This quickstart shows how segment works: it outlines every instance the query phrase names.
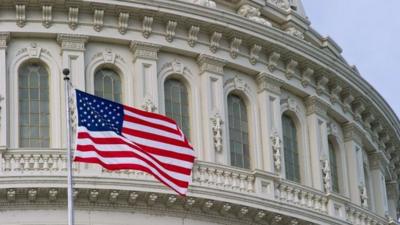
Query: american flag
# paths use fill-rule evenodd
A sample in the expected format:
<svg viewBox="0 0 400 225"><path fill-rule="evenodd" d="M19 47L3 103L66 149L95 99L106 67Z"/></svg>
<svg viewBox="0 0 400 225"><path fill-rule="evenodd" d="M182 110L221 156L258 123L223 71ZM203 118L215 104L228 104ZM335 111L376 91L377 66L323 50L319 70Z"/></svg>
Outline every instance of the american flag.
<svg viewBox="0 0 400 225"><path fill-rule="evenodd" d="M99 164L109 170L113 170L130 169L143 171L151 174L160 181L174 190L181 195L186 195L189 184L191 180L191 173L195 157L193 149L174 120L159 114L144 111L91 95L82 91L76 90L76 103L78 115L78 123L76 145L76 150L74 154L74 161L78 162L93 163Z"/></svg>

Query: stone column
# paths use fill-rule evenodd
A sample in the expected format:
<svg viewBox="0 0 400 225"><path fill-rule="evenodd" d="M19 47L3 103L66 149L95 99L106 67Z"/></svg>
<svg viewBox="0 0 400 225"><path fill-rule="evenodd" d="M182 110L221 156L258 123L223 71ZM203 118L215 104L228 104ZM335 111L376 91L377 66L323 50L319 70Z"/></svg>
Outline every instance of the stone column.
<svg viewBox="0 0 400 225"><path fill-rule="evenodd" d="M324 185L324 181L322 171L322 165L320 161L329 159L328 147L327 116L327 112L328 104L324 102L315 96L311 96L306 99L307 113L308 132L311 164L312 186L318 190L325 191Z"/></svg>
<svg viewBox="0 0 400 225"><path fill-rule="evenodd" d="M69 68L71 73L71 81L74 87L84 91L86 85L84 53L85 55L85 45L88 40L87 36L71 34L60 34L57 36L57 40L61 46L62 64L62 69Z"/></svg>
<svg viewBox="0 0 400 225"><path fill-rule="evenodd" d="M348 174L347 173L349 188L350 196L351 200L354 204L361 205L361 194L360 187L364 185L364 176L362 150L361 146L363 133L359 127L354 123L348 123L343 127L345 147L346 156L347 160L347 164Z"/></svg>
<svg viewBox="0 0 400 225"><path fill-rule="evenodd" d="M387 191L388 205L388 215L395 220L397 219L397 205L399 197L398 183L396 181L392 181L387 183L386 184Z"/></svg>
<svg viewBox="0 0 400 225"><path fill-rule="evenodd" d="M261 72L257 77L258 89L258 100L260 120L262 148L262 157L260 157L262 167L261 169L274 173L281 174L283 152L282 139L282 127L280 103L280 97L281 91L280 89L284 82L265 72Z"/></svg>
<svg viewBox="0 0 400 225"><path fill-rule="evenodd" d="M369 196L373 196L374 200L375 211L378 215L383 216L387 215L389 211L388 208L388 202L386 188L385 169L389 162L385 157L383 152L378 152L370 154L368 157L369 159L369 165L372 184L371 190L372 194Z"/></svg>
<svg viewBox="0 0 400 225"><path fill-rule="evenodd" d="M203 135L203 154L199 155L199 159L211 162L215 162L223 164L227 164L225 155L228 154L228 150L224 144L223 138L226 137L226 132L223 125L225 116L223 84L223 68L226 62L208 55L200 55L197 60L200 70L200 82L201 102L201 112Z"/></svg>
<svg viewBox="0 0 400 225"><path fill-rule="evenodd" d="M86 88L85 61L85 45L88 40L87 36L72 34L58 34L57 38L57 42L60 44L61 48L62 65L61 72L64 68L68 68L70 71L70 79L74 89L76 88L85 92ZM61 145L66 147L66 136L64 132L61 138ZM66 127L65 122L61 122L62 131L66 131ZM61 106L62 112L66 111L64 102L63 100ZM74 122L74 118L72 115L72 126L74 130L76 126ZM65 114L62 114L62 121L65 121ZM64 90L64 85L61 85L62 89ZM62 96L64 96L64 91L62 91ZM63 84L63 80L59 81ZM64 76L61 74L61 78ZM61 98L64 100L64 97ZM74 140L71 141L74 143Z"/></svg>
<svg viewBox="0 0 400 225"><path fill-rule="evenodd" d="M6 55L7 45L8 40L9 42L10 33L0 33L0 172L3 167L2 162L3 154L6 150L9 144L9 129L8 131L9 123L9 111L8 107L9 102L8 95L8 91L7 67Z"/></svg>
<svg viewBox="0 0 400 225"><path fill-rule="evenodd" d="M129 86L134 86L132 95L134 95L133 102L128 102L129 105L133 105L139 108L141 108L147 111L158 112L159 105L158 100L157 63L158 58L157 54L161 46L155 44L133 41L130 44L130 48L133 54L133 81L134 83Z"/></svg>

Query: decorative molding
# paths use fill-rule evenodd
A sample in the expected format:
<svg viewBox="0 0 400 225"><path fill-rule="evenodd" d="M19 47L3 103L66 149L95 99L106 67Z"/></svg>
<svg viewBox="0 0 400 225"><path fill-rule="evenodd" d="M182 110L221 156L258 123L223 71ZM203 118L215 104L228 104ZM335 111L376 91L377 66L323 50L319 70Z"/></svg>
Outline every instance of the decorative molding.
<svg viewBox="0 0 400 225"><path fill-rule="evenodd" d="M262 48L261 45L254 44L251 48L250 51L250 56L249 60L252 65L255 65L257 62L259 58L259 54Z"/></svg>
<svg viewBox="0 0 400 225"><path fill-rule="evenodd" d="M268 73L264 72L262 72L257 75L256 79L258 86L258 92L267 91L269 91L275 94L280 95L281 93L281 87L282 87L284 83L285 82L281 80Z"/></svg>
<svg viewBox="0 0 400 225"><path fill-rule="evenodd" d="M26 22L26 14L25 5L19 4L17 4L16 7L16 22L17 26L22 28L23 27L25 26Z"/></svg>
<svg viewBox="0 0 400 225"><path fill-rule="evenodd" d="M76 29L78 25L79 15L79 8L77 7L69 7L68 18L68 24L70 28L70 29L74 30Z"/></svg>
<svg viewBox="0 0 400 225"><path fill-rule="evenodd" d="M223 150L223 138L222 134L223 130L223 121L219 113L215 113L215 115L211 118L213 135L214 145L214 147L216 152L221 153Z"/></svg>
<svg viewBox="0 0 400 225"><path fill-rule="evenodd" d="M362 100L361 99L357 99L357 100L353 102L353 109L354 120L358 122L363 125L362 117L362 113L366 110L365 106Z"/></svg>
<svg viewBox="0 0 400 225"><path fill-rule="evenodd" d="M255 22L262 24L266 26L272 26L271 23L264 18L261 17L261 14L260 9L259 9L247 4L244 4L238 9L237 14Z"/></svg>
<svg viewBox="0 0 400 225"><path fill-rule="evenodd" d="M367 189L365 185L366 184L362 184L359 186L360 196L361 202L361 206L364 208L368 208L368 196Z"/></svg>
<svg viewBox="0 0 400 225"><path fill-rule="evenodd" d="M119 33L123 35L124 34L128 31L127 30L129 19L129 15L130 17L129 13L125 12L121 12L119 13L118 22L118 29Z"/></svg>
<svg viewBox="0 0 400 225"><path fill-rule="evenodd" d="M175 36L175 30L177 26L177 22L175 21L173 21L169 20L166 26L166 34L165 38L168 42L172 42Z"/></svg>
<svg viewBox="0 0 400 225"><path fill-rule="evenodd" d="M157 60L158 59L157 54L161 46L159 45L148 43L135 41L131 41L130 46L129 46L131 50L133 53L133 59L134 63L138 58L153 60Z"/></svg>
<svg viewBox="0 0 400 225"><path fill-rule="evenodd" d="M230 55L233 59L237 58L240 46L242 42L242 39L234 37L231 41L230 46Z"/></svg>
<svg viewBox="0 0 400 225"><path fill-rule="evenodd" d="M298 29L294 27L289 27L285 29L286 33L290 34L290 35L302 40L304 40L304 33Z"/></svg>
<svg viewBox="0 0 400 225"><path fill-rule="evenodd" d="M325 118L327 117L327 111L330 105L316 96L311 96L306 98L305 104L307 109L307 115L314 114L316 114Z"/></svg>
<svg viewBox="0 0 400 225"><path fill-rule="evenodd" d="M10 38L10 33L8 32L0 32L0 49L6 49L7 47L8 42Z"/></svg>
<svg viewBox="0 0 400 225"><path fill-rule="evenodd" d="M7 189L6 195L7 197L7 201L10 202L15 202L16 198L16 190L12 188L11 189Z"/></svg>
<svg viewBox="0 0 400 225"><path fill-rule="evenodd" d="M362 137L366 136L365 135L358 125L352 122L349 122L344 125L342 129L343 129L343 134L345 143L346 142L350 141L354 141L358 144L361 145L362 143Z"/></svg>
<svg viewBox="0 0 400 225"><path fill-rule="evenodd" d="M281 157L282 141L280 136L277 130L275 129L274 128L272 134L270 138L273 152L273 158L275 171L279 173L281 170Z"/></svg>
<svg viewBox="0 0 400 225"><path fill-rule="evenodd" d="M193 3L196 4L207 7L212 8L216 8L216 4L215 1L209 0L193 0Z"/></svg>
<svg viewBox="0 0 400 225"><path fill-rule="evenodd" d="M96 203L98 199L99 195L99 191L96 189L93 189L89 190L89 193L88 198L91 203Z"/></svg>
<svg viewBox="0 0 400 225"><path fill-rule="evenodd" d="M351 93L349 89L348 88L346 89L342 92L343 94L343 110L345 113L348 112L350 113L351 111L351 105L355 98L354 97Z"/></svg>
<svg viewBox="0 0 400 225"><path fill-rule="evenodd" d="M120 195L118 190L112 190L114 191L110 191L109 196L109 202L112 203L112 204L117 202L118 200L119 195Z"/></svg>
<svg viewBox="0 0 400 225"><path fill-rule="evenodd" d="M61 49L64 50L84 51L85 51L85 45L89 39L89 37L88 36L72 34L58 34L57 37L57 42L61 45Z"/></svg>
<svg viewBox="0 0 400 225"><path fill-rule="evenodd" d="M236 75L234 78L231 78L225 81L224 86L225 87L231 86L234 90L239 90L243 92L248 94L251 93L250 87L243 79L239 78L240 77Z"/></svg>
<svg viewBox="0 0 400 225"><path fill-rule="evenodd" d="M331 91L330 100L332 104L339 103L340 101L340 93L341 93L343 89L342 88L339 84L335 84L332 88Z"/></svg>
<svg viewBox="0 0 400 225"><path fill-rule="evenodd" d="M28 190L27 193L27 198L29 202L34 202L37 200L38 190L36 188L32 188Z"/></svg>
<svg viewBox="0 0 400 225"><path fill-rule="evenodd" d="M314 75L314 70L310 68L306 68L303 72L302 75L301 83L304 88L305 88L309 85L311 84L313 73Z"/></svg>
<svg viewBox="0 0 400 225"><path fill-rule="evenodd" d="M200 68L200 74L204 73L205 72L209 72L211 73L223 75L223 67L224 67L226 63L227 62L218 58L203 54L202 54L197 58L197 62Z"/></svg>
<svg viewBox="0 0 400 225"><path fill-rule="evenodd" d="M282 105L286 104L287 106L287 110L294 112L296 114L300 114L301 112L300 106L299 106L297 101L293 98L289 96L285 99L281 99L281 104L281 108L285 108L283 107L282 106Z"/></svg>
<svg viewBox="0 0 400 225"><path fill-rule="evenodd" d="M327 89L326 85L328 84L329 80L326 76L320 76L318 80L317 79L317 84L316 91L317 95L322 95L325 91L326 93L326 87Z"/></svg>
<svg viewBox="0 0 400 225"><path fill-rule="evenodd" d="M48 5L43 5L42 8L42 24L45 28L49 28L51 26L52 20L52 6Z"/></svg>
<svg viewBox="0 0 400 225"><path fill-rule="evenodd" d="M280 59L280 54L276 52L272 52L269 57L268 60L268 70L269 68L270 72L272 72L277 68L279 59Z"/></svg>
<svg viewBox="0 0 400 225"><path fill-rule="evenodd" d="M194 47L198 39L198 34L200 30L200 27L192 25L189 30L188 33L188 43L190 47Z"/></svg>
<svg viewBox="0 0 400 225"><path fill-rule="evenodd" d="M50 190L49 188L48 194L48 198L50 202L53 202L57 200L58 194L59 193L57 189L53 188L51 188Z"/></svg>
<svg viewBox="0 0 400 225"><path fill-rule="evenodd" d="M208 200L204 201L204 202L201 209L202 209L202 211L206 213L210 212L211 209L214 205L214 201L210 200Z"/></svg>
<svg viewBox="0 0 400 225"><path fill-rule="evenodd" d="M288 6L287 1L283 0L266 0L269 2L273 4L279 8L286 11L287 10L289 10L289 4Z"/></svg>
<svg viewBox="0 0 400 225"><path fill-rule="evenodd" d="M219 45L219 42L222 36L222 33L218 32L215 31L211 36L210 41L210 51L214 53L216 53L218 49Z"/></svg>
<svg viewBox="0 0 400 225"><path fill-rule="evenodd" d="M295 70L298 64L298 62L292 59L287 63L286 68L286 74L285 74L287 79L289 79L289 80L293 78L295 74Z"/></svg>
<svg viewBox="0 0 400 225"><path fill-rule="evenodd" d="M148 16L144 16L142 23L142 31L143 35L146 39L149 38L152 32L153 17Z"/></svg>
<svg viewBox="0 0 400 225"><path fill-rule="evenodd" d="M336 123L332 121L330 121L329 123L328 121L327 128L328 134L333 136L338 137L339 133L338 127Z"/></svg>
<svg viewBox="0 0 400 225"><path fill-rule="evenodd" d="M93 27L95 31L100 32L102 29L104 25L104 20L103 22L104 16L104 10L100 9L96 9L94 10L93 23Z"/></svg>

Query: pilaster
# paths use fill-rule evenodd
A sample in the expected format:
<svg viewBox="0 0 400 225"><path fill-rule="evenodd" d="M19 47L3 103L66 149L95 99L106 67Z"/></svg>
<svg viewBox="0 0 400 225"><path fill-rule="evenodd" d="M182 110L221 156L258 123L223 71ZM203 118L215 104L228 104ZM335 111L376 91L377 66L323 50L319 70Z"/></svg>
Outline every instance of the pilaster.
<svg viewBox="0 0 400 225"><path fill-rule="evenodd" d="M382 216L389 214L388 203L386 186L385 175L385 168L388 163L383 155L383 152L377 152L369 155L368 156L369 161L371 178L372 182L372 195L369 195L374 197L375 209L376 213Z"/></svg>
<svg viewBox="0 0 400 225"><path fill-rule="evenodd" d="M158 52L161 46L154 44L136 41L132 41L129 46L133 54L133 84L130 85L134 87L134 102L129 102L128 104L134 105L137 107L150 111L154 112L158 112L159 105L158 102L158 93L157 70ZM151 107L147 106L151 105Z"/></svg>
<svg viewBox="0 0 400 225"><path fill-rule="evenodd" d="M203 157L205 161L221 163L222 164L227 164L225 155L229 154L229 150L224 145L224 141L223 139L227 137L227 131L222 128L224 128L223 124L226 123L225 118L224 98L223 85L223 68L226 62L208 55L198 55L200 56L196 59L200 69L200 92L202 93L201 98L201 113L203 125L203 137L204 149L202 157Z"/></svg>
<svg viewBox="0 0 400 225"><path fill-rule="evenodd" d="M353 121L352 123L348 123L343 127L345 147L345 152L347 160L348 178L349 189L351 201L352 202L358 205L361 205L361 195L360 186L363 186L364 178L362 150L361 146L362 144L362 133Z"/></svg>
<svg viewBox="0 0 400 225"><path fill-rule="evenodd" d="M322 160L326 160L329 156L328 149L328 145L327 114L328 104L323 101L316 96L311 96L306 99L308 129L310 148L311 163L312 179L313 187L319 190L324 191L324 183L322 169L323 169Z"/></svg>
<svg viewBox="0 0 400 225"><path fill-rule="evenodd" d="M397 205L399 197L399 193L398 184L396 181L386 182L387 195L388 201L388 216L394 219L398 218L397 215Z"/></svg>
<svg viewBox="0 0 400 225"><path fill-rule="evenodd" d="M257 76L258 90L258 100L260 120L262 147L262 169L274 173L281 174L283 151L282 141L281 118L280 100L281 88L284 82L274 77L270 74L266 72L262 72Z"/></svg>
<svg viewBox="0 0 400 225"><path fill-rule="evenodd" d="M7 61L6 57L7 45L10 37L9 33L4 32L0 34L0 157L2 152L8 147L8 136L9 130L8 132L9 123L8 125L9 117L9 111L7 107L8 99L8 88L7 81L8 83L7 74Z"/></svg>
<svg viewBox="0 0 400 225"><path fill-rule="evenodd" d="M71 81L75 88L77 88L81 90L85 90L85 64L84 59L85 49L85 45L88 40L87 36L71 34L60 34L57 36L57 40L61 47L62 62L63 68L69 68L71 73Z"/></svg>

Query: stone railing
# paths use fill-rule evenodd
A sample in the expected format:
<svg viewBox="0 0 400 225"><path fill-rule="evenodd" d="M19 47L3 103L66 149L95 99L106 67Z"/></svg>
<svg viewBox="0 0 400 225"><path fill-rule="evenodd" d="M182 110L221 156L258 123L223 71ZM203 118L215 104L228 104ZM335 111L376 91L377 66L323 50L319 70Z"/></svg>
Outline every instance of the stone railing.
<svg viewBox="0 0 400 225"><path fill-rule="evenodd" d="M276 200L286 203L304 208L321 213L326 214L328 213L327 207L328 199L325 193L317 191L317 190L304 186L289 181L283 180L278 181L280 182L275 183L275 194Z"/></svg>
<svg viewBox="0 0 400 225"><path fill-rule="evenodd" d="M346 219L349 223L357 225L382 225L387 224L387 222L384 218L380 217L375 214L371 213L368 209L363 208L350 203L349 203L347 204L346 205Z"/></svg>
<svg viewBox="0 0 400 225"><path fill-rule="evenodd" d="M254 193L255 191L254 185L255 179L254 175L249 171L227 166L204 162L197 162L194 167L193 172L193 183L196 185L225 190L228 191L233 191L245 193Z"/></svg>
<svg viewBox="0 0 400 225"><path fill-rule="evenodd" d="M289 207L294 207L300 210L306 210L312 213L316 213L321 216L323 215L336 218L350 224L363 225L381 225L388 224L386 219L378 216L368 210L350 203L350 199L344 198L337 199L334 195L327 194L318 190L289 181L280 178L275 175L260 171L252 171L208 162L198 161L194 164L193 173L193 188L205 188L211 191L222 191L226 193L236 194L268 201L277 204L285 204ZM61 177L65 180L67 165L65 150L61 149L34 150L32 149L15 149L0 153L0 178L14 176L24 177L35 176L46 176ZM122 182L129 180L141 182L156 181L152 176L144 172L131 170L109 171L95 164L74 164L74 176L81 179L93 177L107 179L118 179ZM336 215L333 209L332 205L342 205L343 213L338 213L343 216Z"/></svg>

